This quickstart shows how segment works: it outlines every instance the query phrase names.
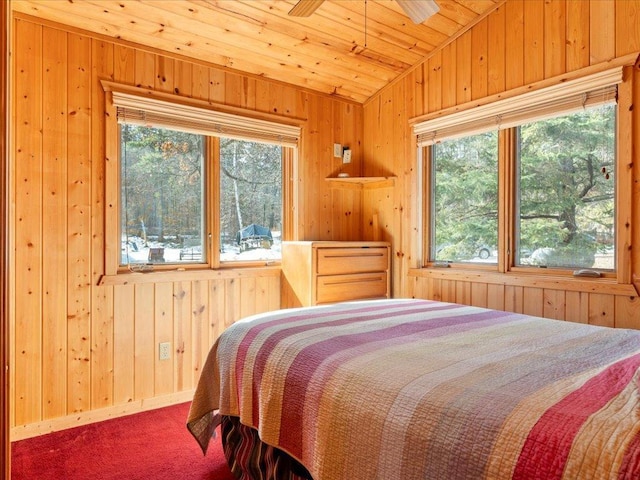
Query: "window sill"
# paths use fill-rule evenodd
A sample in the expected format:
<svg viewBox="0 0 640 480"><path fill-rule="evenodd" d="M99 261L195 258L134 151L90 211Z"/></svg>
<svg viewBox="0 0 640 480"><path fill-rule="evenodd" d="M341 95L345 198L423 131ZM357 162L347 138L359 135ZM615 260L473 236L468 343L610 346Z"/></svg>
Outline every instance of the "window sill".
<svg viewBox="0 0 640 480"><path fill-rule="evenodd" d="M485 270L478 270L454 268L414 268L409 270L409 276L447 280L454 280L481 283L550 289L592 293L599 293L637 297L639 293L634 284L622 284L611 278L578 278L561 275L542 275L534 273L509 272L509 273L492 272Z"/></svg>
<svg viewBox="0 0 640 480"><path fill-rule="evenodd" d="M207 268L197 269L188 269L178 268L171 270L163 269L163 270L144 272L125 272L114 275L102 275L98 282L98 286L139 284L184 281L195 281L231 278L239 278L247 276L257 276L264 277L279 276L281 271L280 265L272 266L248 267L242 268L238 267L230 268L211 269Z"/></svg>

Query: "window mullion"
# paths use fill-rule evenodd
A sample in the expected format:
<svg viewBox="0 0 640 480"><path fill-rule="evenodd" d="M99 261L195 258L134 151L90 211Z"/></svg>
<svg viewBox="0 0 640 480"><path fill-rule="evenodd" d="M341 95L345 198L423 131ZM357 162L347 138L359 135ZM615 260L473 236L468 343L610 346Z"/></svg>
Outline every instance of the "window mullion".
<svg viewBox="0 0 640 480"><path fill-rule="evenodd" d="M290 240L297 239L297 231L295 228L295 214L294 207L298 204L294 201L295 193L295 185L294 160L295 150L292 148L282 148L282 161L283 165L282 172L282 187L283 197L282 201L283 207L283 221L282 240Z"/></svg>
<svg viewBox="0 0 640 480"><path fill-rule="evenodd" d="M434 248L432 244L435 240L432 230L432 225L434 196L433 161L433 146L427 147L420 147L422 156L422 173L423 189L428 193L422 196L422 226L423 238L427 240L422 242L423 252L422 251L423 266L429 262L434 260Z"/></svg>
<svg viewBox="0 0 640 480"><path fill-rule="evenodd" d="M209 171L207 185L207 219L209 223L208 228L208 251L211 268L219 268L220 264L220 197L220 170L221 166L220 155L220 139L217 137L207 137L207 159L206 166Z"/></svg>
<svg viewBox="0 0 640 480"><path fill-rule="evenodd" d="M514 129L507 129L499 131L498 156L498 272L504 272L508 271L513 261L514 244L513 239L515 238L514 233L514 176L513 172L514 164Z"/></svg>

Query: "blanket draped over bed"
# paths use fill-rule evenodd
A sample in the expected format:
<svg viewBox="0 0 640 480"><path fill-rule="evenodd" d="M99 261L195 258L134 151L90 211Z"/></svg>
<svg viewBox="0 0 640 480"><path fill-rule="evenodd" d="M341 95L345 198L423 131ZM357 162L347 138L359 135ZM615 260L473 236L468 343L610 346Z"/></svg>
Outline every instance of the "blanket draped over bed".
<svg viewBox="0 0 640 480"><path fill-rule="evenodd" d="M243 424L255 428L263 442L279 448L301 462L316 480L427 479L640 479L640 331L604 328L454 304L420 300L382 300L278 311L237 322L224 332L213 347L205 363L187 423L204 452L221 415L237 416Z"/></svg>

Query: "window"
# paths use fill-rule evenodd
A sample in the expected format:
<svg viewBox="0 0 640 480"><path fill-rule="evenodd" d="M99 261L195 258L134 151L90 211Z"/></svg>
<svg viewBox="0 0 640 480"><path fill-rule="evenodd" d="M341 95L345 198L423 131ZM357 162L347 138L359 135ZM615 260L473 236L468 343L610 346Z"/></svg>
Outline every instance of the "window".
<svg viewBox="0 0 640 480"><path fill-rule="evenodd" d="M615 107L611 104L572 114L518 126L516 228L517 234L516 265L614 270L615 207L614 200L615 188Z"/></svg>
<svg viewBox="0 0 640 480"><path fill-rule="evenodd" d="M617 169L617 90L622 81L622 67L606 71L470 109L436 117L414 125L418 146L423 149L426 200L424 204L425 264L483 263L502 272L543 268L558 273L577 273L583 269L606 276L617 271L616 245L621 222L615 199L622 188L628 196L628 180L621 184ZM620 279L629 280L624 272Z"/></svg>
<svg viewBox="0 0 640 480"><path fill-rule="evenodd" d="M282 212L282 146L231 139L221 138L220 145L220 261L249 260L279 260L281 256Z"/></svg>
<svg viewBox="0 0 640 480"><path fill-rule="evenodd" d="M136 125L120 124L120 162L121 207L120 211L121 251L120 265L142 264L206 262L205 236L206 232L204 182L205 137L199 135L161 128L152 128Z"/></svg>
<svg viewBox="0 0 640 480"><path fill-rule="evenodd" d="M300 127L211 109L210 105L195 101L185 104L185 99L164 94L161 98L135 88L118 85L106 81L102 83L107 93L109 118L117 118L117 124L107 121L107 138L119 138L118 148L107 142L107 158L118 158L118 163L107 163L107 197L117 215L106 214L106 230L117 242L118 248L107 239L107 275L121 271L171 268L217 267L225 263L255 265L280 260L280 243L287 234L283 206L292 203L292 168L295 160Z"/></svg>
<svg viewBox="0 0 640 480"><path fill-rule="evenodd" d="M437 261L470 262L495 262L495 252L497 248L497 227L498 181L497 173L498 153L497 131L446 141L432 146L432 187L433 225L432 257Z"/></svg>

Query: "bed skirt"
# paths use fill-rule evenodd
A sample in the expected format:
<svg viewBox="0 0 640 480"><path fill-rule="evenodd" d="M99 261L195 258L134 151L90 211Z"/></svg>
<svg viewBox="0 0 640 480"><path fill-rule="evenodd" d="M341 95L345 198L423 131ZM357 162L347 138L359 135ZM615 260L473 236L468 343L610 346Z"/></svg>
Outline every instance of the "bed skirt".
<svg viewBox="0 0 640 480"><path fill-rule="evenodd" d="M240 423L239 418L230 416L222 416L221 427L223 450L229 466L234 476L240 480L313 480L311 476L301 464L281 450L264 443L260 439L256 430Z"/></svg>

